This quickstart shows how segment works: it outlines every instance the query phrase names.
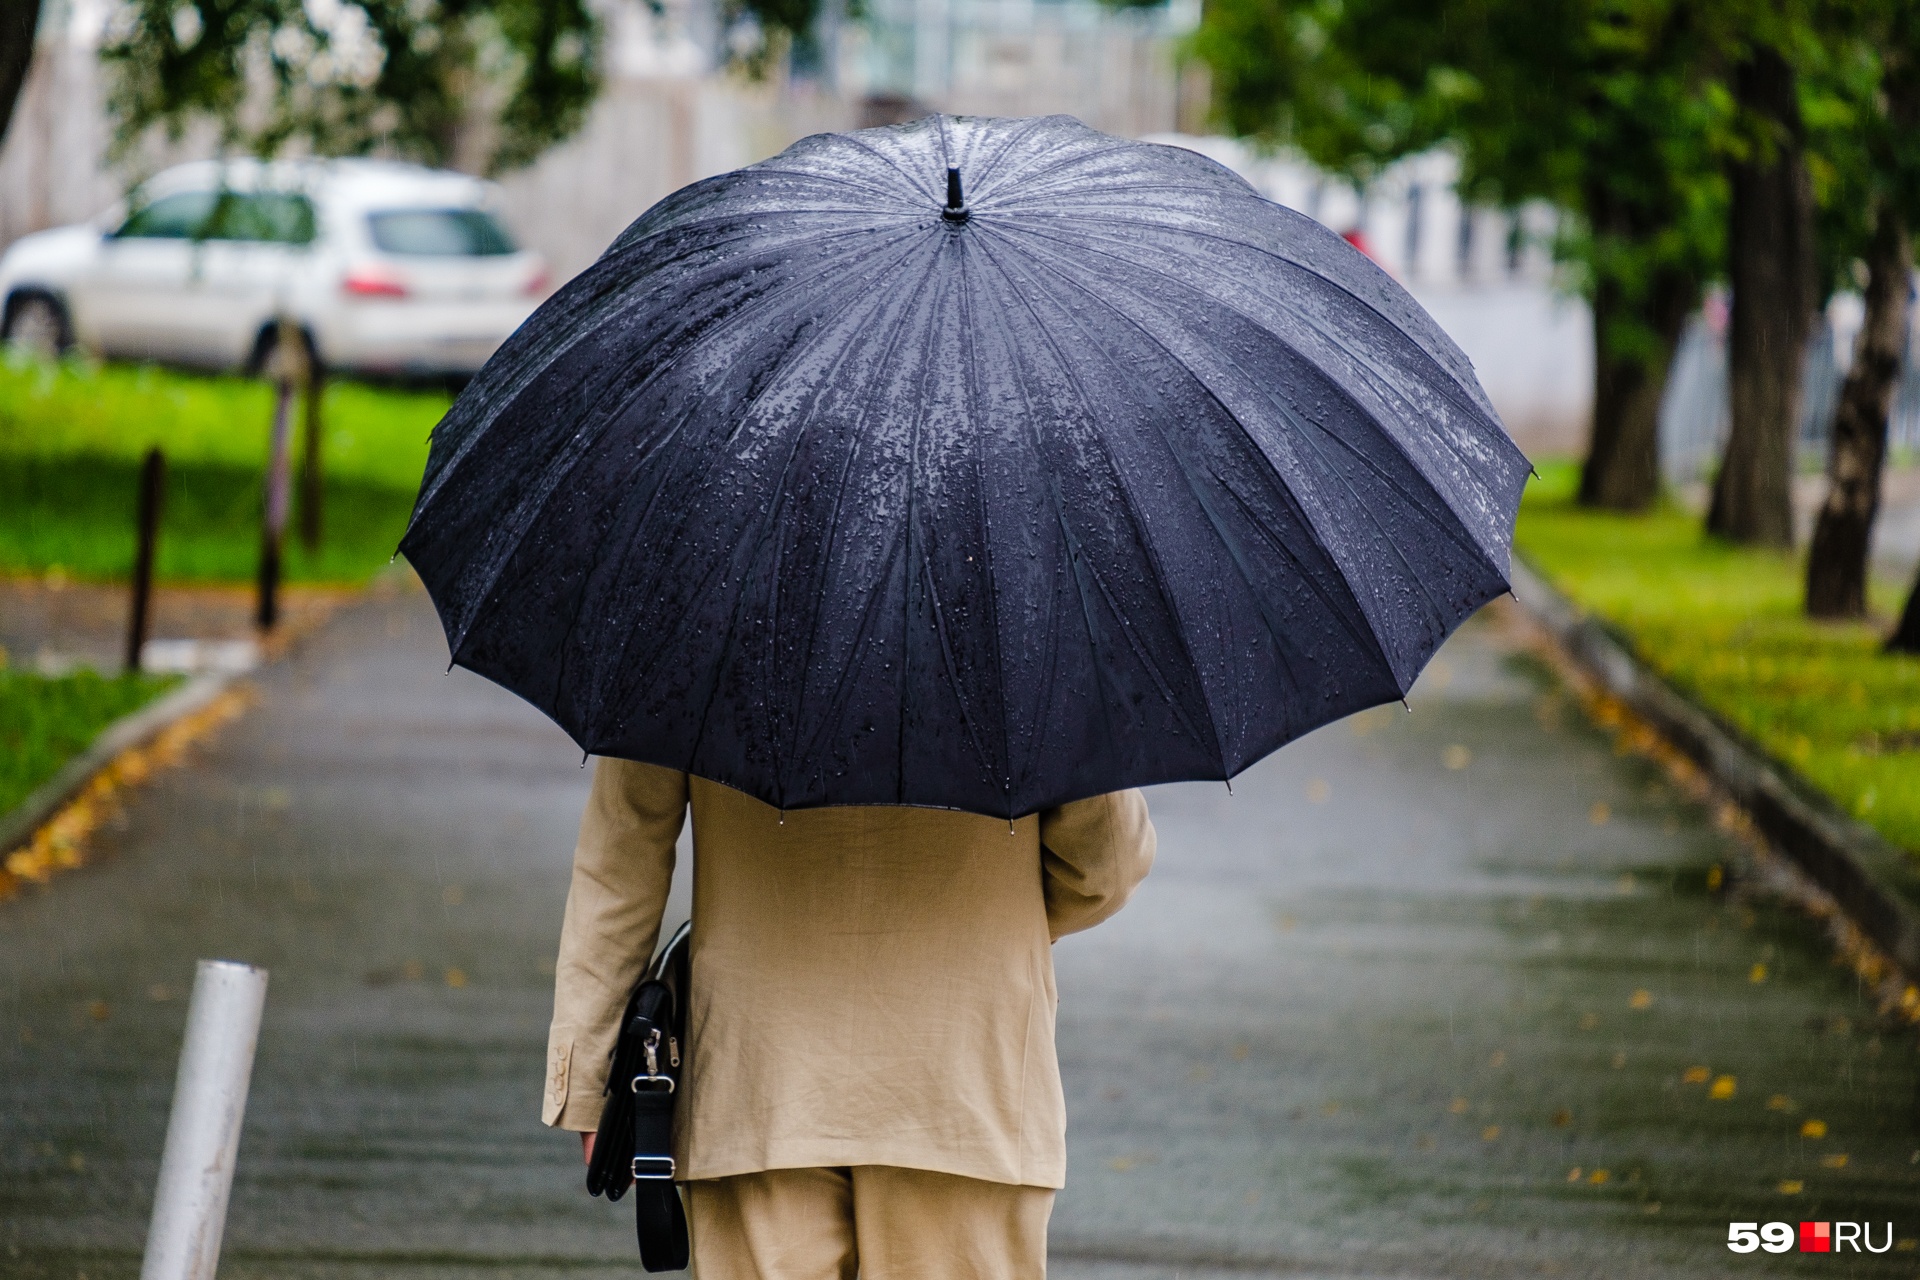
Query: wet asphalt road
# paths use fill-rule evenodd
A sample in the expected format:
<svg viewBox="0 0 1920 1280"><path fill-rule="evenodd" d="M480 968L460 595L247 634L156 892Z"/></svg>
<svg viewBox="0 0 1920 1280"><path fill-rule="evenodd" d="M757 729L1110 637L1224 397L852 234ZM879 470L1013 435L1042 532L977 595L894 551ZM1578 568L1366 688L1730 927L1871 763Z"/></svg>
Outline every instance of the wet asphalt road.
<svg viewBox="0 0 1920 1280"><path fill-rule="evenodd" d="M1121 917L1058 948L1072 1171L1054 1218L1054 1274L1072 1280L1271 1275L1538 1276L1913 1275L1920 1271L1920 1060L1913 1035L1880 1024L1815 927L1787 910L1706 889L1733 848L1642 761L1617 755L1488 622L1473 624L1447 648L1404 711L1374 711L1291 746L1235 785L1164 787L1151 796L1162 847L1155 873ZM0 907L0 1276L104 1279L136 1276L194 958L210 954L255 961L273 972L221 1276L414 1279L634 1276L628 1211L584 1196L574 1142L537 1124L551 963L585 777L567 740L535 713L465 672L442 677L446 651L423 596L406 594L356 608L260 680L262 704L186 766L146 787L86 870ZM1729 1254L1727 1222L1805 1219L1888 1221L1906 1247L1877 1257Z"/></svg>

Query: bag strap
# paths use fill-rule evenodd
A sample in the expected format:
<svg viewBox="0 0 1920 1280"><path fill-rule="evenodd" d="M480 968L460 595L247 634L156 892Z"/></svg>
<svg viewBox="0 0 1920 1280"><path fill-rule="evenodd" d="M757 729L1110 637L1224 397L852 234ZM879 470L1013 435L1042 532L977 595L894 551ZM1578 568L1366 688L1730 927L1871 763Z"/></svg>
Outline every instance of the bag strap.
<svg viewBox="0 0 1920 1280"><path fill-rule="evenodd" d="M635 1094L633 1177L637 1234L643 1267L650 1272L679 1270L688 1266L689 1242L684 1212L674 1180L677 1171L672 1153L673 1091L671 1087L659 1090L641 1090Z"/></svg>

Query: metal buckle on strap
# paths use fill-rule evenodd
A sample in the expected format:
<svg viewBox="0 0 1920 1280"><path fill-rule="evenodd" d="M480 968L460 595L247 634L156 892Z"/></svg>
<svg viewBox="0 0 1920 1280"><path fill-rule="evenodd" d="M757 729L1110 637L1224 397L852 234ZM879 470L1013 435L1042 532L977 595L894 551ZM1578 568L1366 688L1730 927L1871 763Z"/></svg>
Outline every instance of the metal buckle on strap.
<svg viewBox="0 0 1920 1280"><path fill-rule="evenodd" d="M637 1180L673 1180L676 1170L675 1160L670 1156L656 1156L636 1155L632 1161L632 1175Z"/></svg>
<svg viewBox="0 0 1920 1280"><path fill-rule="evenodd" d="M634 1076L630 1085L631 1091L637 1093L643 1091L668 1093L673 1093L675 1089L675 1080L668 1076L648 1074Z"/></svg>

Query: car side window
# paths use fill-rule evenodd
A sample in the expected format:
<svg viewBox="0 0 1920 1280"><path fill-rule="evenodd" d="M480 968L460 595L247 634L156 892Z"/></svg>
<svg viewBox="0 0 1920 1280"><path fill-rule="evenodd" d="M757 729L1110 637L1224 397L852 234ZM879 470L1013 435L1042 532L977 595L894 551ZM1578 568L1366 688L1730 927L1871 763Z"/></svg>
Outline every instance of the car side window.
<svg viewBox="0 0 1920 1280"><path fill-rule="evenodd" d="M163 197L134 211L115 234L117 239L192 239L201 236L216 203L216 192L186 192Z"/></svg>
<svg viewBox="0 0 1920 1280"><path fill-rule="evenodd" d="M315 239L315 217L312 203L303 196L285 193L246 193L229 191L180 193L159 199L133 213L115 235L119 238L164 239L199 239L307 245Z"/></svg>
<svg viewBox="0 0 1920 1280"><path fill-rule="evenodd" d="M219 198L207 235L211 239L302 245L310 244L315 237L315 220L313 206L305 197L286 193L229 193Z"/></svg>

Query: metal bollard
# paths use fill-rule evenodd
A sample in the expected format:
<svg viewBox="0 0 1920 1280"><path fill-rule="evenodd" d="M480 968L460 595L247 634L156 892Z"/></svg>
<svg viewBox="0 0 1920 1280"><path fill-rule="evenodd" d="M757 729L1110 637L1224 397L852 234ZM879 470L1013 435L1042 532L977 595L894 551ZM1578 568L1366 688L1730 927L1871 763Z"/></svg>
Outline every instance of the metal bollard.
<svg viewBox="0 0 1920 1280"><path fill-rule="evenodd" d="M236 962L201 960L198 965L140 1280L214 1280L268 978L267 970Z"/></svg>

